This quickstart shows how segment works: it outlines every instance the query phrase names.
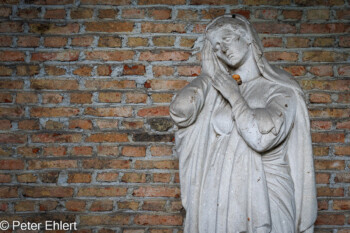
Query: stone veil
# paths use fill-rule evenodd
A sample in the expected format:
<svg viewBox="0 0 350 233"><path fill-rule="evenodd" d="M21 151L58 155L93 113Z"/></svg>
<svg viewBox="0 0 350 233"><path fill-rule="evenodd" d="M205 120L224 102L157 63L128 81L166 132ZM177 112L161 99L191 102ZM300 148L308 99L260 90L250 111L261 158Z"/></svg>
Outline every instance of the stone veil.
<svg viewBox="0 0 350 233"><path fill-rule="evenodd" d="M215 19L207 26L205 43L202 52L202 74L194 80L177 94L170 107L170 115L179 128L176 134L176 148L180 163L180 177L182 204L186 210L185 233L297 233L301 232L312 233L317 213L317 206L314 169L308 112L303 96L303 92L290 74L269 64L264 56L260 39L249 21L238 14L221 16ZM209 35L216 34L219 29L225 27L237 34L237 40L243 40L252 56L252 60L259 71L259 76L249 80L242 77L243 85L231 84L235 80L222 79L225 86L231 86L238 89L232 91L233 100L218 87L218 70L227 76L238 67L224 69L212 43L209 39Z"/></svg>

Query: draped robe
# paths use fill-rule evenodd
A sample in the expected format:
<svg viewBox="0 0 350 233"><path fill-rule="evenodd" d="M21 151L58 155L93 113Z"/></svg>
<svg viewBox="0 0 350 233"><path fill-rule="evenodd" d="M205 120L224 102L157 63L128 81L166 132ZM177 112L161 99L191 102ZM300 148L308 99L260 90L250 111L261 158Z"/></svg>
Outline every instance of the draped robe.
<svg viewBox="0 0 350 233"><path fill-rule="evenodd" d="M182 203L186 210L185 233L266 233L270 232L279 233L313 232L312 227L314 220L315 204L314 187L305 187L314 179L312 159L303 157L302 152L303 148L293 148L300 146L310 152L309 133L305 135L306 139L299 138L308 131L308 119L304 102L300 94L290 88L261 77L242 84L239 88L245 102L232 107L228 102L211 84L211 78L204 75L197 78L177 94L170 107L170 115L179 128L176 134L176 146L180 164L180 176ZM302 201L310 202L305 206L311 210L303 208Z"/></svg>

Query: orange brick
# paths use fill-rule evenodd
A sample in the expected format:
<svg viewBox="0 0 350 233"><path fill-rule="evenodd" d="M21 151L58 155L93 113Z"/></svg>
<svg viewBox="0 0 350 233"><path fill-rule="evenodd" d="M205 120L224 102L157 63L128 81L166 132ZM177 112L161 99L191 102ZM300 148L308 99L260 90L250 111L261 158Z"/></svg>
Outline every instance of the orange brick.
<svg viewBox="0 0 350 233"><path fill-rule="evenodd" d="M153 79L155 80L149 80L145 83L145 87L148 88L150 88L154 90L177 90L181 89L187 85L188 83L187 81L183 80L157 80Z"/></svg>
<svg viewBox="0 0 350 233"><path fill-rule="evenodd" d="M92 99L92 94L90 93L72 93L70 96L70 102L72 103L81 104L85 104L92 103L91 97Z"/></svg>
<svg viewBox="0 0 350 233"><path fill-rule="evenodd" d="M86 28L86 31L97 32L132 32L132 31L134 27L134 23L130 22L88 22L84 24Z"/></svg>
<svg viewBox="0 0 350 233"><path fill-rule="evenodd" d="M315 142L323 142L327 143L338 142L344 142L345 138L345 137L344 133L312 133L312 141Z"/></svg>
<svg viewBox="0 0 350 233"><path fill-rule="evenodd" d="M73 134L57 133L42 133L40 134L36 134L31 136L33 142L40 142L47 143L60 142L62 143L67 142L65 143L74 142L80 142L82 138L82 136L81 134L77 134L71 133Z"/></svg>
<svg viewBox="0 0 350 233"><path fill-rule="evenodd" d="M67 184L68 183L90 183L91 181L91 174L87 173L70 173L68 176Z"/></svg>
<svg viewBox="0 0 350 233"><path fill-rule="evenodd" d="M149 16L154 19L157 20L163 20L170 19L171 17L171 11L172 13L171 9L163 8L165 9L160 8L156 8L156 9L149 10ZM143 2L147 2L148 1L142 0Z"/></svg>
<svg viewBox="0 0 350 233"><path fill-rule="evenodd" d="M62 107L51 108L37 107L33 107L30 111L31 116L34 117L62 117L75 116L79 114L79 110L78 108Z"/></svg>
<svg viewBox="0 0 350 233"><path fill-rule="evenodd" d="M42 103L45 104L57 104L62 102L64 97L60 94L50 93L44 93L46 94L42 94Z"/></svg>
<svg viewBox="0 0 350 233"><path fill-rule="evenodd" d="M345 168L345 161L339 160L316 160L315 163L315 169L318 170L344 170Z"/></svg>
<svg viewBox="0 0 350 233"><path fill-rule="evenodd" d="M173 154L172 149L172 147L168 146L152 146L150 150L153 157L154 156L169 156Z"/></svg>
<svg viewBox="0 0 350 233"><path fill-rule="evenodd" d="M23 196L26 197L31 197L35 198L42 197L72 197L73 193L73 188L69 187L52 187L50 186L46 187L42 186L38 187L37 186L33 187L28 187L24 186L26 187L22 187L23 191Z"/></svg>
<svg viewBox="0 0 350 233"><path fill-rule="evenodd" d="M345 216L340 214L332 214L326 213L328 214L318 214L317 221L316 219L315 225L344 225L345 221Z"/></svg>
<svg viewBox="0 0 350 233"><path fill-rule="evenodd" d="M123 74L126 75L144 75L145 73L145 66L143 65L134 65L130 66L128 65L124 65Z"/></svg>
<svg viewBox="0 0 350 233"><path fill-rule="evenodd" d="M118 177L119 177L119 173L111 172L104 172L106 173L101 173L97 174L96 179L97 181L110 182L117 181Z"/></svg>
<svg viewBox="0 0 350 233"><path fill-rule="evenodd" d="M98 197L110 197L121 196L125 196L127 191L127 188L115 187L80 187L78 191L77 196Z"/></svg>
<svg viewBox="0 0 350 233"><path fill-rule="evenodd" d="M148 95L143 93L132 93L130 92L125 94L126 98L126 103L146 103Z"/></svg>
<svg viewBox="0 0 350 233"><path fill-rule="evenodd" d="M142 186L144 187L140 187L134 190L133 195L137 197L180 197L180 189L177 187L160 187Z"/></svg>
<svg viewBox="0 0 350 233"><path fill-rule="evenodd" d="M86 138L86 142L127 142L128 140L127 134L117 133L94 133L96 134L91 134L90 136Z"/></svg>
<svg viewBox="0 0 350 233"><path fill-rule="evenodd" d="M170 182L171 178L171 174L167 173L154 173L153 176L153 182L168 183Z"/></svg>
<svg viewBox="0 0 350 233"><path fill-rule="evenodd" d="M146 148L144 147L138 147L128 146L124 146L122 149L122 154L123 156L138 157L144 157L146 154Z"/></svg>
<svg viewBox="0 0 350 233"><path fill-rule="evenodd" d="M100 92L99 95L99 102L112 103L120 103L121 101L122 94L119 92Z"/></svg>
<svg viewBox="0 0 350 233"><path fill-rule="evenodd" d="M309 99L311 103L328 103L332 102L331 99L331 98L330 94L324 93L313 93L309 95Z"/></svg>
<svg viewBox="0 0 350 233"><path fill-rule="evenodd" d="M122 182L131 183L145 183L146 181L146 174L142 173L125 173L122 178Z"/></svg>
<svg viewBox="0 0 350 233"><path fill-rule="evenodd" d="M121 38L117 37L100 37L99 41L98 42L98 46L101 47L121 47L122 43L122 42Z"/></svg>
<svg viewBox="0 0 350 233"><path fill-rule="evenodd" d="M78 89L78 82L75 80L47 80L37 79L33 79L32 78L30 87L33 89L37 89L42 90L40 89L59 90L74 90Z"/></svg>
<svg viewBox="0 0 350 233"><path fill-rule="evenodd" d="M69 128L72 129L78 128L79 129L92 129L92 124L91 120L87 120L75 119L76 120L71 120L69 123Z"/></svg>
<svg viewBox="0 0 350 233"><path fill-rule="evenodd" d="M35 183L37 180L37 176L33 174L29 174L31 173L27 174L23 174L17 175L17 181L21 183Z"/></svg>
<svg viewBox="0 0 350 233"><path fill-rule="evenodd" d="M93 60L112 61L120 61L129 60L133 59L135 52L133 51L96 51L88 52L89 51L85 52L87 61L88 60Z"/></svg>
<svg viewBox="0 0 350 233"><path fill-rule="evenodd" d="M72 154L75 155L81 155L88 156L92 155L93 149L92 147L86 146L78 146L80 147L76 147L72 148Z"/></svg>
<svg viewBox="0 0 350 233"><path fill-rule="evenodd" d="M71 45L74 46L83 47L87 47L92 45L94 38L91 36L84 36L80 37L73 37L71 41Z"/></svg>
<svg viewBox="0 0 350 233"><path fill-rule="evenodd" d="M330 174L328 173L316 173L316 183L319 184L329 184Z"/></svg>
<svg viewBox="0 0 350 233"><path fill-rule="evenodd" d="M79 56L79 52L78 51L70 50L67 51L61 52L36 52L32 53L31 57L31 61L74 61L78 60Z"/></svg>

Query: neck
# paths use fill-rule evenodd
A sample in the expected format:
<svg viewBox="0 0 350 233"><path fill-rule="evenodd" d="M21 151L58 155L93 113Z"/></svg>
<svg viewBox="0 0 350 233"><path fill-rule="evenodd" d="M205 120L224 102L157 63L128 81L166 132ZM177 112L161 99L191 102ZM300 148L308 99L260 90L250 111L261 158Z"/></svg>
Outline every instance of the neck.
<svg viewBox="0 0 350 233"><path fill-rule="evenodd" d="M243 83L246 82L248 82L257 78L260 77L260 72L258 68L254 58L251 49L247 55L248 56L244 61L237 69L232 69L232 67L229 71L230 74L236 74L240 75L241 78Z"/></svg>

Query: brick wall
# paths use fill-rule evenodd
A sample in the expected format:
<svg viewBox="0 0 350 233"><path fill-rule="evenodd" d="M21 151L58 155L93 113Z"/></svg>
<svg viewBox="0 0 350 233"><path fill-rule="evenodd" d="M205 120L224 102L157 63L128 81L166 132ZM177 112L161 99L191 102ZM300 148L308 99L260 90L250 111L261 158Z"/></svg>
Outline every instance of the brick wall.
<svg viewBox="0 0 350 233"><path fill-rule="evenodd" d="M350 6L347 0L101 0L0 0L0 124L0 219L38 222L51 219L78 223L79 232L110 233L181 233L184 214L181 208L177 158L174 153L174 126L169 117L169 103L175 93L200 73L199 51L202 45L202 33L210 19L225 13L240 13L251 20L260 34L269 60L293 74L305 91L311 118L319 201L318 233L350 233L350 153L349 88Z"/></svg>

